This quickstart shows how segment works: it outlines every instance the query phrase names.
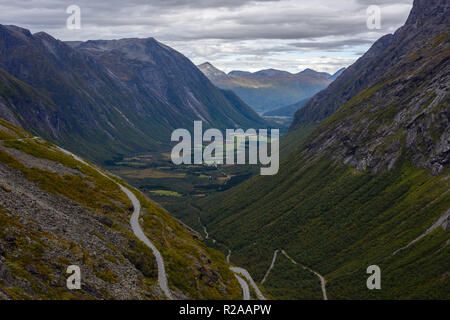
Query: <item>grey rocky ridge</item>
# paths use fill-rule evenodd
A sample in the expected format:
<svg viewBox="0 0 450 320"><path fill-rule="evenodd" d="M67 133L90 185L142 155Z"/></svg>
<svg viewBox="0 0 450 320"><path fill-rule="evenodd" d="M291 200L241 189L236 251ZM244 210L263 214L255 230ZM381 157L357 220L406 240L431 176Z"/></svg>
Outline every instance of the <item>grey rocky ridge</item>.
<svg viewBox="0 0 450 320"><path fill-rule="evenodd" d="M206 126L222 129L239 127L246 128L268 126L250 107L238 100L229 101L229 94L215 87L185 56L152 38L78 42L65 43L44 32L32 34L29 30L14 26L0 24L0 115L9 121L98 163L126 154L147 151L160 151L169 149L171 131L177 128L191 128L194 120L203 120Z"/></svg>
<svg viewBox="0 0 450 320"><path fill-rule="evenodd" d="M293 125L293 129L312 123L318 123L338 110L340 111L334 118L321 124L321 131L308 147L308 155L313 156L325 152L361 171L369 168L376 171L386 168L391 169L400 156L404 147L410 152L413 162L420 167L429 167L434 174L441 174L450 161L449 103L450 78L449 51L448 43L450 19L448 15L450 4L446 1L416 1L406 24L392 35L387 35L377 41L367 53L343 73L341 77L312 99L296 113Z"/></svg>
<svg viewBox="0 0 450 320"><path fill-rule="evenodd" d="M328 86L343 70L338 71L334 76L327 73L323 73L308 69L296 74L274 69L261 70L253 73L241 71L233 71L227 74L213 66L211 63L207 62L198 66L201 71L216 85L220 88L234 91L241 99L259 113L263 113L273 111L277 109L295 104L302 100L309 98Z"/></svg>

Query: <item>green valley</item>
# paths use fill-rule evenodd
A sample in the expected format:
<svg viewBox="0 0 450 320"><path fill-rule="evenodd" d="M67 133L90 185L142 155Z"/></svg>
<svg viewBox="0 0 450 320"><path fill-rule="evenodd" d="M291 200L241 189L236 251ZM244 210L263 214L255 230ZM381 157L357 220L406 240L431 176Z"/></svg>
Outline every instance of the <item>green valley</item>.
<svg viewBox="0 0 450 320"><path fill-rule="evenodd" d="M440 14L448 8L448 2L436 0L429 2L417 0L406 24L394 34L383 37L362 57L327 88L311 99L296 115L290 132L282 142L282 161L279 174L273 177L256 176L231 189L194 201L194 208L174 209L174 214L190 222L198 215L212 237L223 245L221 249L226 255L228 247L232 252L231 261L247 268L256 279L262 279L271 264L274 250L285 250L292 259L324 276L329 299L449 299L449 233L450 229L449 122L449 26L448 15ZM276 298L294 298L321 299L320 287L314 275L299 274L298 266L290 264L280 255L264 285L265 289ZM376 265L381 268L382 290L369 290L366 284L368 266Z"/></svg>

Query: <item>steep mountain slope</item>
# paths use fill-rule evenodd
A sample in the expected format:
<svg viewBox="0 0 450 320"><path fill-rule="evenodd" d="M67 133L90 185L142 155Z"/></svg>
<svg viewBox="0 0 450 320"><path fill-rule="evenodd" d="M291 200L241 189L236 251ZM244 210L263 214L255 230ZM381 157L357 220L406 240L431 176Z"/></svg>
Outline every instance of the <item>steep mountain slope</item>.
<svg viewBox="0 0 450 320"><path fill-rule="evenodd" d="M330 80L334 81L335 80L347 69L345 68L341 68L341 69L336 72L336 73L331 76L330 75Z"/></svg>
<svg viewBox="0 0 450 320"><path fill-rule="evenodd" d="M282 161L279 174L273 177L256 177L231 190L200 201L197 205L202 208L201 218L212 236L232 249L231 260L247 267L254 277L262 279L270 265L274 250L284 250L296 261L323 275L327 281L327 293L330 298L387 299L449 299L450 272L448 264L450 220L450 124L449 102L450 84L450 4L444 0L415 0L413 9L407 23L393 35L381 38L367 54L347 70L327 89L315 96L297 115L293 129L298 133L330 115L307 137L297 134L298 142L291 145L292 153ZM291 297L317 297L301 280L291 282L274 268L271 273L272 280L265 285L269 293L292 292ZM379 265L382 271L382 290L368 290L366 268L371 265Z"/></svg>
<svg viewBox="0 0 450 320"><path fill-rule="evenodd" d="M0 118L0 299L166 299L158 284L158 270L152 250L134 236L130 224L130 218L133 208L130 200L117 184L127 185L116 177L102 175L97 169L77 160L41 138L36 138ZM163 257L170 290L174 298L205 299L241 299L241 290L223 255L207 247L199 240L200 236L180 223L133 188L127 187L136 195L141 205L141 216L140 223L146 235L157 248ZM66 286L66 268L71 265L78 265L81 269L81 290L68 290Z"/></svg>
<svg viewBox="0 0 450 320"><path fill-rule="evenodd" d="M289 117L293 117L299 109L300 109L306 105L306 104L309 100L309 97L308 99L304 99L300 101L293 104L289 105L273 110L264 113L264 116L274 116ZM330 76L328 74L324 74L324 76L329 78L329 80L333 81L337 79L346 69L347 68L343 68L339 70L334 74ZM314 72L316 71L312 71L306 70L302 72Z"/></svg>
<svg viewBox="0 0 450 320"><path fill-rule="evenodd" d="M195 120L203 120L207 125L220 128L249 127L258 127L266 124L247 106L241 105L239 110L184 56L151 38L145 39L126 39L111 41L93 41L66 44L44 33L31 34L28 30L13 26L0 26L0 64L2 78L8 78L3 85L11 89L2 90L0 112L8 120L80 154L97 161L103 161L122 154L159 149L170 143L170 134L176 127L190 128ZM27 96L18 95L19 90Z"/></svg>
<svg viewBox="0 0 450 320"><path fill-rule="evenodd" d="M340 77L327 88L318 94L303 108L297 112L293 125L295 127L312 122L317 123L328 117L362 90L372 87L377 84L381 84L385 81L394 79L400 72L410 73L416 67L420 67L428 56L426 45L433 47L436 43L430 43L429 37L438 37L443 30L448 27L448 19L444 14L448 9L448 4L442 4L438 9L436 0L432 0L429 6L423 2L415 5L405 25L394 34L387 35L378 40L365 55L350 67L345 70ZM445 40L445 34L442 34L442 39L435 39L438 43ZM399 64L403 65L404 70L399 70ZM418 46L423 48L422 52L417 51ZM409 56L409 61L405 64L405 58ZM395 68L392 75L389 68ZM411 53L416 52L416 57Z"/></svg>
<svg viewBox="0 0 450 320"><path fill-rule="evenodd" d="M198 67L203 73L206 76L213 82L216 83L224 81L230 81L231 79L232 74L228 75L224 72L220 70L208 62L198 65Z"/></svg>
<svg viewBox="0 0 450 320"><path fill-rule="evenodd" d="M228 74L226 74L209 63L205 63L197 67L215 84L220 88L232 90L246 103L256 110L257 112L262 113L296 103L301 100L308 98L325 88L332 82L331 75L325 73L321 73L308 69L296 74L292 74L288 72L273 69L263 70L254 73L238 71L233 71Z"/></svg>
<svg viewBox="0 0 450 320"><path fill-rule="evenodd" d="M15 126L30 120L28 127L35 127L37 131L44 131L55 126L60 120L58 108L51 99L30 86L13 77L0 67L0 117L4 119L9 119Z"/></svg>
<svg viewBox="0 0 450 320"><path fill-rule="evenodd" d="M309 100L310 99L304 99L294 104L283 107L264 113L264 116L276 116L293 117L297 111L305 105Z"/></svg>

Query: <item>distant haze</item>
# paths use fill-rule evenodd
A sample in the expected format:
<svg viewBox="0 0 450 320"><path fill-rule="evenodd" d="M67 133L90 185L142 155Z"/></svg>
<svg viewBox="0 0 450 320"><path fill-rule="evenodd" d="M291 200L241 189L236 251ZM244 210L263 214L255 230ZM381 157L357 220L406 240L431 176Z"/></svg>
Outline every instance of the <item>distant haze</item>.
<svg viewBox="0 0 450 320"><path fill-rule="evenodd" d="M263 70L253 73L237 70L227 74L213 66L210 62L198 66L201 71L219 88L232 90L245 102L255 110L261 114L283 107L289 106L309 98L328 86L345 69L341 69L339 73L334 75L322 72L320 73L310 69L294 74L282 70L270 69ZM283 115L292 116L297 109L291 107L287 115L283 109L282 114L272 114L276 116Z"/></svg>

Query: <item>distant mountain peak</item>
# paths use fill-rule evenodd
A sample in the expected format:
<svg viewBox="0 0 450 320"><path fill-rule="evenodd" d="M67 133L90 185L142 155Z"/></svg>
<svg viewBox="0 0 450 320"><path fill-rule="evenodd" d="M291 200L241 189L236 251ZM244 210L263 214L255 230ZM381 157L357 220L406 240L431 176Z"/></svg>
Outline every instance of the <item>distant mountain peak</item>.
<svg viewBox="0 0 450 320"><path fill-rule="evenodd" d="M215 68L210 62L206 62L204 63L199 65L199 67L211 67Z"/></svg>
<svg viewBox="0 0 450 320"><path fill-rule="evenodd" d="M206 69L213 70L217 72L219 72L224 74L226 73L216 67L212 64L210 62L206 62L204 63L197 66L197 67L201 69Z"/></svg>
<svg viewBox="0 0 450 320"><path fill-rule="evenodd" d="M286 71L270 68L270 69L261 70L254 73L252 74L255 76L269 77L278 76L287 76L292 75L291 73Z"/></svg>
<svg viewBox="0 0 450 320"><path fill-rule="evenodd" d="M306 68L306 69L298 73L297 75L321 75L327 78L331 76L331 75L325 72L319 72L310 68Z"/></svg>
<svg viewBox="0 0 450 320"><path fill-rule="evenodd" d="M227 78L228 76L226 73L221 70L217 68L209 62L206 62L202 64L197 66L210 80L217 80L220 78Z"/></svg>
<svg viewBox="0 0 450 320"><path fill-rule="evenodd" d="M251 76L252 74L253 73L246 71L234 70L230 72L229 71L228 75L233 76Z"/></svg>
<svg viewBox="0 0 450 320"><path fill-rule="evenodd" d="M122 153L169 147L170 135L174 128L187 127L195 120L202 120L217 128L265 126L265 121L246 105L236 99L229 100L228 96L216 87L182 54L152 38L139 39L131 38L116 40L95 40L84 42L63 42L41 32L32 35L28 30L13 26L0 26L0 83L12 90L0 90L0 115L50 140L57 141L63 146L78 152L97 162L106 161Z"/></svg>
<svg viewBox="0 0 450 320"><path fill-rule="evenodd" d="M60 41L56 39L49 34L45 32L38 32L31 35L35 38L38 38L44 40L48 42L58 42Z"/></svg>
<svg viewBox="0 0 450 320"><path fill-rule="evenodd" d="M19 38L26 41L32 38L33 37L30 31L27 29L12 25L4 25L0 24L0 36L2 33L7 34L14 35L14 37Z"/></svg>
<svg viewBox="0 0 450 320"><path fill-rule="evenodd" d="M295 104L302 100L306 99L325 88L333 81L330 74L317 72L313 70L307 71L303 74L293 74L289 72L272 68L262 70L252 73L253 72L235 70L226 74L212 65L211 63L206 62L198 66L198 67L215 85L222 89L231 90L235 92L242 100L262 114L268 111Z"/></svg>
<svg viewBox="0 0 450 320"><path fill-rule="evenodd" d="M53 38L52 36L47 33L43 31L39 31L41 32L37 32L32 35L34 36L45 37L49 37Z"/></svg>
<svg viewBox="0 0 450 320"><path fill-rule="evenodd" d="M330 77L331 80L334 80L338 78L346 69L345 67L344 67L340 69L331 76Z"/></svg>

